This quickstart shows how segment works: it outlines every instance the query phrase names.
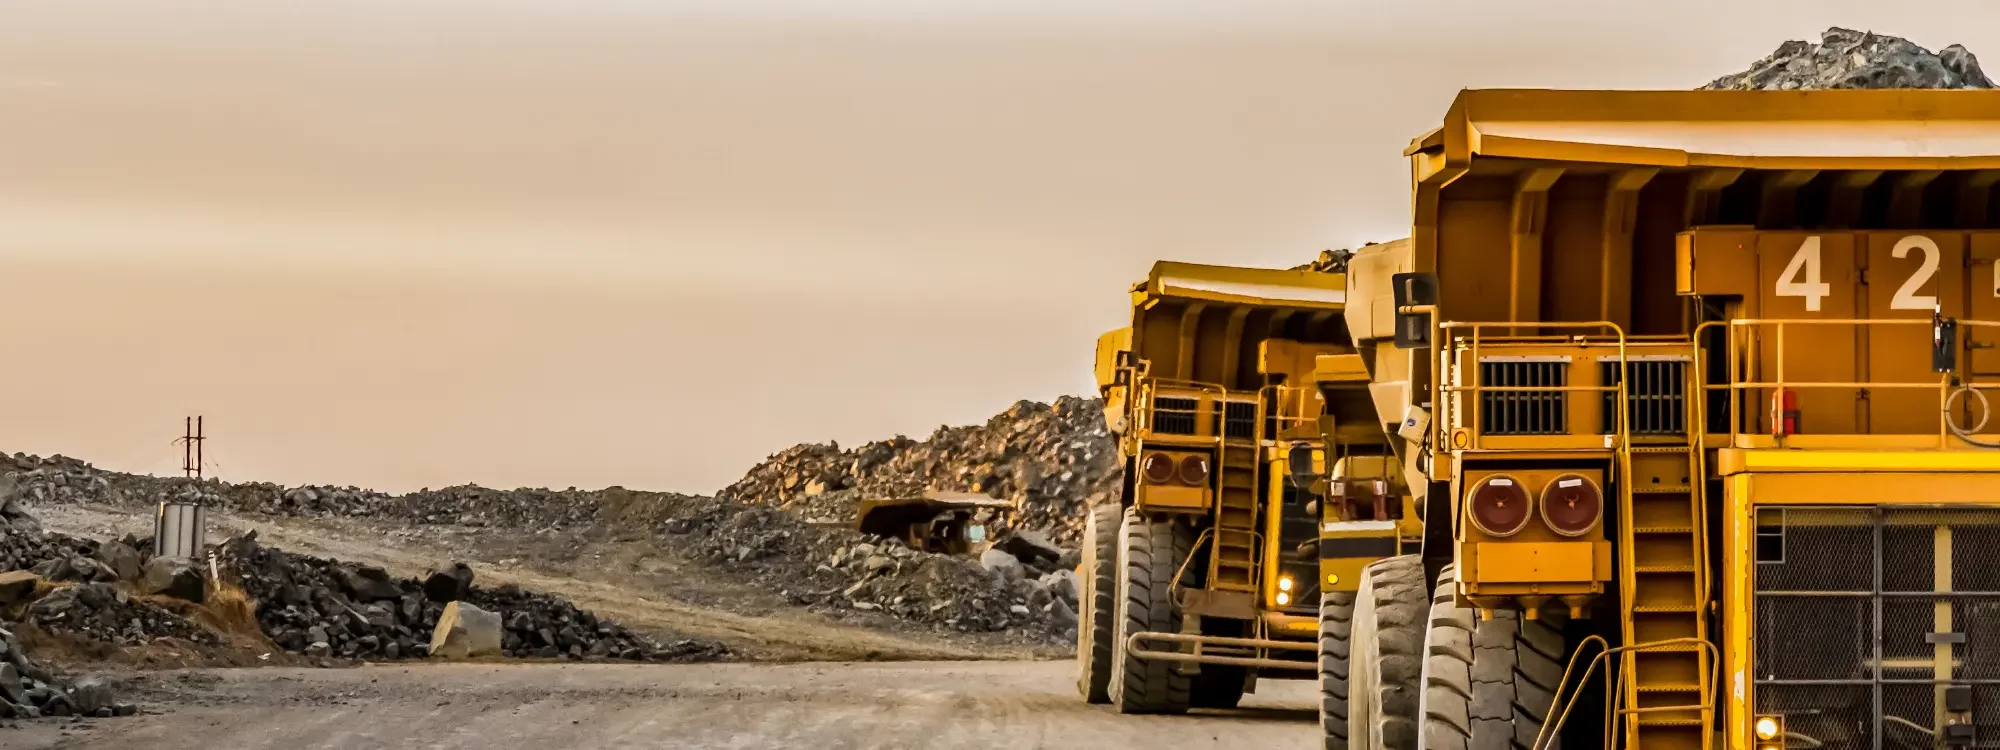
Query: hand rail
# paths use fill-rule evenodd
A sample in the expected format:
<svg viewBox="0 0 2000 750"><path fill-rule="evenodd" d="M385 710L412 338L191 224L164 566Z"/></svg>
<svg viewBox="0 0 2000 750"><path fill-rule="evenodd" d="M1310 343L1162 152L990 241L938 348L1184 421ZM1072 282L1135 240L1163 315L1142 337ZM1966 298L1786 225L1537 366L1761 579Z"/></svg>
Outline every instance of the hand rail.
<svg viewBox="0 0 2000 750"><path fill-rule="evenodd" d="M1719 391L1729 394L1729 422L1726 432L1732 446L1745 433L1745 398L1750 391L1770 390L1777 394L1796 389L1856 390L1939 390L1938 448L1949 448L1951 435L1949 416L1951 394L1959 373L1939 373L1935 379L1911 381L1788 381L1786 375L1786 328L1796 326L1846 326L1858 329L1874 326L1931 326L1933 320L1913 318L1858 319L1854 318L1800 319L1737 319L1703 322L1693 332L1696 371L1701 379L1698 419L1702 433L1707 434L1708 395ZM1725 329L1726 383L1708 382L1704 352L1704 336L1716 328ZM1748 380L1750 364L1764 364L1767 358L1747 356L1746 348L1758 346L1763 328L1773 329L1774 351L1771 364L1775 380ZM2000 384L1982 384L1973 380L1969 367L1960 369L1967 374L1961 387L1977 391L2000 390ZM2000 322L1960 319L1955 321L1958 326L1976 328L2000 328ZM1784 435L1774 435L1782 446Z"/></svg>
<svg viewBox="0 0 2000 750"><path fill-rule="evenodd" d="M1470 337L1445 334L1445 345L1437 347L1440 353L1439 370L1435 375L1439 394L1436 418L1432 419L1430 441L1433 446L1443 446L1443 431L1460 412L1451 395L1471 392L1473 440L1469 448L1476 450L1483 448L1483 401L1477 394L1489 392L1527 393L1538 392L1568 392L1572 391L1614 393L1617 407L1614 435L1619 448L1629 445L1629 398L1626 390L1630 379L1628 344L1630 340L1622 327L1613 321L1483 322L1442 321L1434 324L1441 333L1462 329L1470 331ZM1480 364L1481 331L1492 328L1525 328L1586 329L1608 329L1612 335L1594 340L1587 336L1501 336L1507 344L1532 343L1617 343L1620 379L1614 386L1493 386L1483 385ZM1469 353L1472 363L1472 386L1453 385L1460 381L1450 363L1461 342L1469 337Z"/></svg>
<svg viewBox="0 0 2000 750"><path fill-rule="evenodd" d="M1554 705L1563 705L1560 714L1552 709L1539 730L1530 750L1548 750L1550 742L1556 738L1572 712L1585 684L1601 664L1606 664L1611 656L1691 646L1709 657L1710 686L1720 684L1720 651L1714 644L1702 638L1673 638L1612 648L1602 636L1589 635L1574 650L1556 690ZM1619 746L1619 717L1648 713L1678 711L1696 711L1702 715L1702 731L1707 732L1715 709L1713 691L1704 692L1700 703L1681 705L1624 707L1622 686L1630 673L1625 671L1616 682L1605 679L1605 736L1602 748L1613 750ZM1593 642L1600 648L1576 683L1567 700L1563 700L1563 687L1569 685L1577 660Z"/></svg>

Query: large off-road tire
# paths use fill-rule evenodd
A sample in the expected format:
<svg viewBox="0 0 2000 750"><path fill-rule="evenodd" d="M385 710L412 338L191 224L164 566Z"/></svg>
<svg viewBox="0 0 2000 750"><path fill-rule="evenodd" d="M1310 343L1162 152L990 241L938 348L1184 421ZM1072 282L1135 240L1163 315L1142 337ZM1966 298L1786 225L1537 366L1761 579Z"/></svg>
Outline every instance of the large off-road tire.
<svg viewBox="0 0 2000 750"><path fill-rule="evenodd" d="M1217 709L1233 709L1238 707L1246 689L1247 671L1244 667L1206 664L1201 666L1201 671L1193 677L1190 695L1190 706L1194 708Z"/></svg>
<svg viewBox="0 0 2000 750"><path fill-rule="evenodd" d="M1428 602L1421 561L1415 554L1381 559L1363 568L1353 609L1348 687L1348 746L1376 750L1415 750L1418 746L1419 701L1424 623Z"/></svg>
<svg viewBox="0 0 2000 750"><path fill-rule="evenodd" d="M1113 645L1116 611L1118 544L1124 511L1120 505L1108 502L1095 505L1087 517L1083 543L1080 582L1083 588L1078 598L1081 609L1077 629L1078 690L1089 704L1109 703L1109 685L1113 670Z"/></svg>
<svg viewBox="0 0 2000 750"><path fill-rule="evenodd" d="M1127 653L1127 640L1136 632L1179 632L1182 618L1172 599L1171 582L1188 553L1193 539L1190 527L1167 520L1153 521L1133 510L1126 510L1120 532L1117 588L1119 595L1114 641L1115 672L1109 688L1110 701L1122 713L1185 713L1190 706L1191 678L1177 669L1177 662L1135 659Z"/></svg>
<svg viewBox="0 0 2000 750"><path fill-rule="evenodd" d="M1324 592L1319 616L1318 683L1320 694L1320 722L1324 737L1324 750L1348 750L1348 715L1350 639L1355 596L1353 592Z"/></svg>
<svg viewBox="0 0 2000 750"><path fill-rule="evenodd" d="M1567 649L1563 630L1568 613L1544 608L1538 620L1529 620L1512 611L1496 611L1490 620L1479 621L1474 610L1454 605L1455 567L1445 568L1432 598L1425 650L1423 713L1425 750L1511 750L1531 748L1550 711L1563 674ZM1545 738L1546 747L1560 747L1558 740Z"/></svg>

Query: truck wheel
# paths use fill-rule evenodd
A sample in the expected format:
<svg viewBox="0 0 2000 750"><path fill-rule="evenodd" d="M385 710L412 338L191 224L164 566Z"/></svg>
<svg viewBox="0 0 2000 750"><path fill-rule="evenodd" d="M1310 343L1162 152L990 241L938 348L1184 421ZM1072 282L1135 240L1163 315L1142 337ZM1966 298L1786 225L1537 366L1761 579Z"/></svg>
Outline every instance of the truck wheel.
<svg viewBox="0 0 2000 750"><path fill-rule="evenodd" d="M1109 703L1109 684L1112 670L1114 621L1116 610L1116 597L1119 531L1124 513L1119 504L1107 502L1096 505L1086 519L1080 576L1083 589L1078 599L1082 609L1078 622L1078 690L1089 704Z"/></svg>
<svg viewBox="0 0 2000 750"><path fill-rule="evenodd" d="M1324 737L1324 750L1348 750L1348 714L1350 637L1355 596L1352 592L1324 592L1322 598L1319 618L1318 681L1320 692L1320 722Z"/></svg>
<svg viewBox="0 0 2000 750"><path fill-rule="evenodd" d="M1496 611L1489 620L1479 621L1472 610L1454 604L1455 567L1446 567L1441 574L1430 606L1430 622L1425 642L1423 714L1425 750L1504 750L1531 748L1551 708L1563 674L1567 650L1562 628L1567 620L1567 612L1542 611L1538 620L1529 620L1512 611ZM1547 746L1560 746L1560 739L1550 739Z"/></svg>
<svg viewBox="0 0 2000 750"><path fill-rule="evenodd" d="M1421 650L1427 601L1420 558L1413 554L1377 560L1363 569L1353 609L1348 694L1348 737L1351 745L1379 750L1415 750L1418 746L1419 691L1422 665Z"/></svg>
<svg viewBox="0 0 2000 750"><path fill-rule="evenodd" d="M1133 509L1127 510L1120 528L1117 608L1113 663L1118 667L1108 689L1110 700L1121 713L1184 713L1190 706L1190 677L1179 670L1176 662L1137 659L1128 654L1127 643L1132 634L1140 632L1179 632L1182 619L1173 602L1171 583L1182 562L1186 560L1192 542L1190 528L1170 521L1152 521Z"/></svg>
<svg viewBox="0 0 2000 750"><path fill-rule="evenodd" d="M1202 665L1200 673L1193 677L1190 696L1190 706L1194 708L1221 709L1233 709L1238 707L1245 693L1247 673L1244 667L1221 665Z"/></svg>

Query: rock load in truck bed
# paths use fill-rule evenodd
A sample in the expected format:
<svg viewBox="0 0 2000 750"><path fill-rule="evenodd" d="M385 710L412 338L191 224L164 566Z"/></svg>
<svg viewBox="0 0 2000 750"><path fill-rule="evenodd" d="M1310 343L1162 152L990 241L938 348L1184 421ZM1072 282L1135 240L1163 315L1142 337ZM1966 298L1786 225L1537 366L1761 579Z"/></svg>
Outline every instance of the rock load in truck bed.
<svg viewBox="0 0 2000 750"><path fill-rule="evenodd" d="M1747 70L1719 78L1700 88L1711 90L1877 89L1989 89L1995 86L1982 70L1976 57L1963 46L1954 44L1934 53L1903 38L1835 27L1824 32L1818 44L1795 40L1783 43L1776 51Z"/></svg>

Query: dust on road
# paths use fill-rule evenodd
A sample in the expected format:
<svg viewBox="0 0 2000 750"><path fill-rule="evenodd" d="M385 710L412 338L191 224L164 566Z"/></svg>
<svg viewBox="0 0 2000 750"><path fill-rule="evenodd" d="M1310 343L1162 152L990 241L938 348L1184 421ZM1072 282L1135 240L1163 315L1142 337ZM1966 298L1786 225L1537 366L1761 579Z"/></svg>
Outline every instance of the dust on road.
<svg viewBox="0 0 2000 750"><path fill-rule="evenodd" d="M208 670L143 674L136 685L179 704L165 714L73 725L31 724L0 737L8 748L144 747L153 750L364 748L725 748L740 750L771 748L899 748L1310 747L1319 738L1310 682L1267 682L1235 712L1197 712L1185 717L1123 716L1104 706L1088 706L1076 696L1070 662L900 662L835 664L571 665L422 665L329 670L293 669Z"/></svg>

